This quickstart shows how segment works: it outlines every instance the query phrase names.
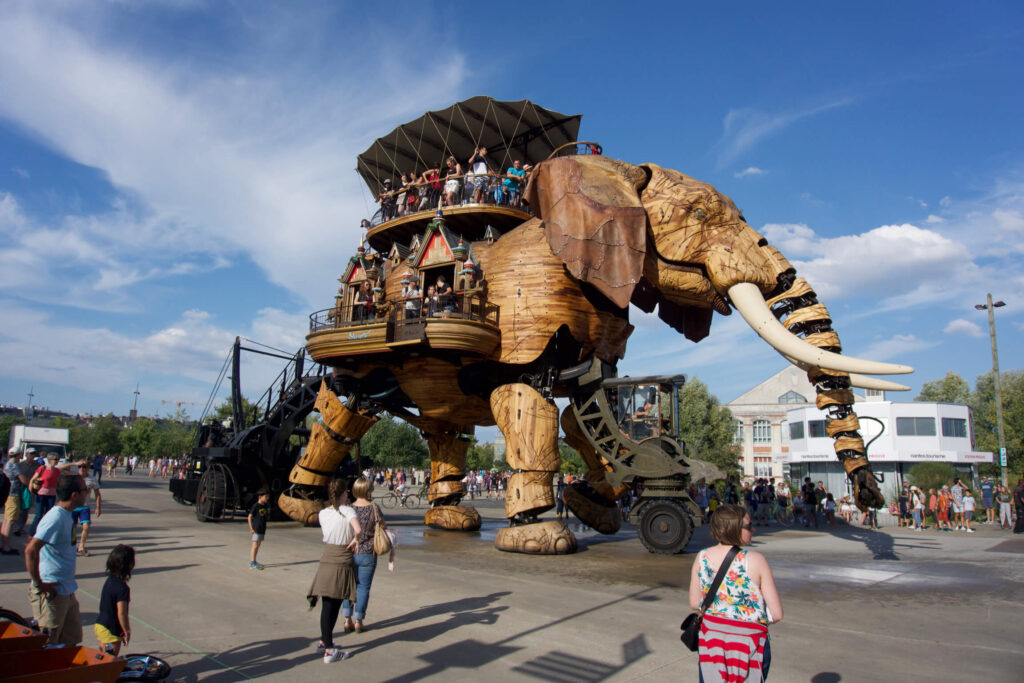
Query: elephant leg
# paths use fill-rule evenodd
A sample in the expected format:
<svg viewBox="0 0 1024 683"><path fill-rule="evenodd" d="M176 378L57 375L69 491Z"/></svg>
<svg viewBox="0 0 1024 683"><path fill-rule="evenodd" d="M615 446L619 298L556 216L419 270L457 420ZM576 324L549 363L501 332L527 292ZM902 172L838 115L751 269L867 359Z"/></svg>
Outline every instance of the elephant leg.
<svg viewBox="0 0 1024 683"><path fill-rule="evenodd" d="M563 500L572 512L586 525L603 534L615 534L621 526L621 514L615 502L628 490L628 486L613 487L607 480L606 474L608 467L596 450L586 438L570 406L562 412L560 420L566 443L580 454L588 468L583 480L578 480L566 487L563 493Z"/></svg>
<svg viewBox="0 0 1024 683"><path fill-rule="evenodd" d="M278 506L289 517L305 524L316 524L319 512L326 505L326 488L340 465L348 457L352 448L376 421L375 417L363 416L349 409L322 383L314 408L321 413L323 424L314 423L305 453L289 474L290 488L282 493L278 500Z"/></svg>
<svg viewBox="0 0 1024 683"><path fill-rule="evenodd" d="M527 384L516 383L500 386L492 392L490 399L493 415L506 440L506 460L515 473L509 478L505 514L511 525L498 531L494 547L505 551L538 554L567 554L575 551L577 546L575 536L561 520L540 522L537 515L554 507L553 477L559 468L560 460L557 446L558 428L558 408Z"/></svg>
<svg viewBox="0 0 1024 683"><path fill-rule="evenodd" d="M475 508L459 505L465 491L464 477L469 441L451 433L431 434L428 438L428 445L431 461L431 481L428 497L432 507L426 513L424 521L430 527L443 529L473 531L481 527L481 517Z"/></svg>

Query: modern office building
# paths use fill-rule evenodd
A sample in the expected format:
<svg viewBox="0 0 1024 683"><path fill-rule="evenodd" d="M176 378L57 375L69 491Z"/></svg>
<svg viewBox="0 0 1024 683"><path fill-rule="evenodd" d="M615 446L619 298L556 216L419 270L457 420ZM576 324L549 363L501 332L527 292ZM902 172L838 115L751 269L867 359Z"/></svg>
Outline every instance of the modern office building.
<svg viewBox="0 0 1024 683"><path fill-rule="evenodd" d="M892 497L913 465L920 462L944 462L950 464L965 481L974 481L977 477L977 465L993 462L993 453L975 451L970 408L964 405L911 401L898 403L883 400L875 402L867 401L855 405L862 429L873 471L883 477L880 487L888 498ZM834 453L833 441L825 431L826 414L812 405L788 410L786 416L785 435L788 447L785 453L780 453L779 460L787 465L793 479L809 476L815 481L822 480L831 492L844 494L847 490L846 476Z"/></svg>

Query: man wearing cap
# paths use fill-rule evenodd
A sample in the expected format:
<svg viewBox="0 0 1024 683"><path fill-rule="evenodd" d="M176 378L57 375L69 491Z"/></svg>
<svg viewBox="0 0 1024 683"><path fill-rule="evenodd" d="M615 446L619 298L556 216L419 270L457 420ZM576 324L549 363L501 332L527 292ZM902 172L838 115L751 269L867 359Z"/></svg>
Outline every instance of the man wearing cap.
<svg viewBox="0 0 1024 683"><path fill-rule="evenodd" d="M994 504L995 486L989 476L984 476L980 488L982 495L982 501L986 515L985 524L995 524L995 511Z"/></svg>
<svg viewBox="0 0 1024 683"><path fill-rule="evenodd" d="M31 579L29 598L37 623L49 635L48 644L77 645L82 639L81 617L76 597L77 583L75 579L76 563L76 549L73 533L73 509L85 504L88 488L82 476L65 474L60 476L56 486L57 502L43 517L25 549L25 564Z"/></svg>
<svg viewBox="0 0 1024 683"><path fill-rule="evenodd" d="M383 183L383 189L379 196L379 202L381 203L383 212L383 220L388 221L395 217L397 205L396 204L396 196L392 194L392 181L386 178Z"/></svg>
<svg viewBox="0 0 1024 683"><path fill-rule="evenodd" d="M4 516L0 532L0 554L7 555L18 555L18 551L11 548L11 536L15 526L21 516L22 510L22 495L28 484L28 479L22 471L20 466L21 454L17 449L11 449L8 459L3 468L3 473L10 482L10 492L4 506Z"/></svg>

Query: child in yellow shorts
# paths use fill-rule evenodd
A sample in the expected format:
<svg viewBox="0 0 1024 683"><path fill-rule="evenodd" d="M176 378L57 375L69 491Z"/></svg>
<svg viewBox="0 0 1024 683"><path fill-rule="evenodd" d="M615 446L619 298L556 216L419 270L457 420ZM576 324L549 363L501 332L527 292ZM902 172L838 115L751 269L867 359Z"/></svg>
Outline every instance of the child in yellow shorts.
<svg viewBox="0 0 1024 683"><path fill-rule="evenodd" d="M109 654L118 655L122 644L128 645L131 635L129 616L130 590L127 584L135 565L135 552L133 548L120 543L109 554L106 566L107 578L101 592L99 612L94 628L101 650Z"/></svg>

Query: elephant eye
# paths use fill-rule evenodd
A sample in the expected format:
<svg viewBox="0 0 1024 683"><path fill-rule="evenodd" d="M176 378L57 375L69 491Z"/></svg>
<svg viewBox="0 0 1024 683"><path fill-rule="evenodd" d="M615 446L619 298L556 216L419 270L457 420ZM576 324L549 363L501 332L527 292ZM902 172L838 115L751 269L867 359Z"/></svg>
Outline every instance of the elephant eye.
<svg viewBox="0 0 1024 683"><path fill-rule="evenodd" d="M707 214L705 210L701 208L697 208L694 212L695 217L699 220L704 220L707 218Z"/></svg>

